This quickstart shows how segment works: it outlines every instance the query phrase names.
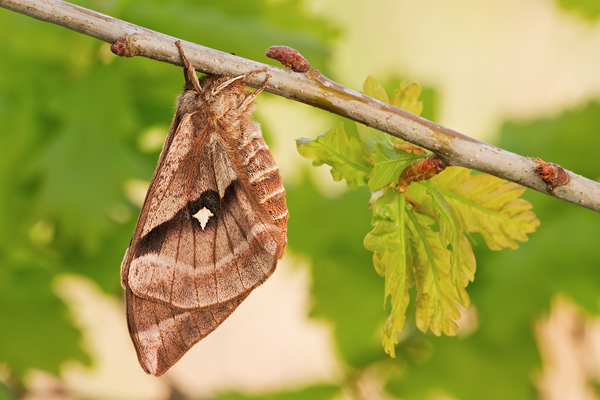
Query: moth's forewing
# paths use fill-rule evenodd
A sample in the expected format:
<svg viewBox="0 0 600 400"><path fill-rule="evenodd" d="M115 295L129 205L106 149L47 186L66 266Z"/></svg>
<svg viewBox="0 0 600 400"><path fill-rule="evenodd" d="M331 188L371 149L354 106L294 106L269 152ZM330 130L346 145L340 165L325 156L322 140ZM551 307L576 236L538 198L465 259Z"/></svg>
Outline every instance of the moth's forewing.
<svg viewBox="0 0 600 400"><path fill-rule="evenodd" d="M165 161L170 152L173 160L176 152L178 152L179 158L184 157L191 148L191 146L186 147L182 146L174 146L173 151L171 149L174 138L180 133L178 130L180 126L182 110L178 107L163 147L156 167L148 189L146 195L136 226L133 237L124 257L121 267L121 281L123 288L126 288L129 273L129 269L133 255L132 248L139 240L142 230L145 225L150 209L151 200L156 192L155 188L158 180L158 176L166 172L175 173L172 167L170 172L163 168ZM191 132L184 132L182 136L189 136ZM187 125L183 124L184 128Z"/></svg>

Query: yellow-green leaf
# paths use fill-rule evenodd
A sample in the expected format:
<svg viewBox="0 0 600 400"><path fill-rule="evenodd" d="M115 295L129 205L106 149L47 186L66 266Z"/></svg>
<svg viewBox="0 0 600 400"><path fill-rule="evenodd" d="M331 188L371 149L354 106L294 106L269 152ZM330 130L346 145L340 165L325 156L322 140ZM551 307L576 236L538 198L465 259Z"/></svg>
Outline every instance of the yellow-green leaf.
<svg viewBox="0 0 600 400"><path fill-rule="evenodd" d="M350 138L346 135L342 122L337 127L330 130L314 139L301 138L296 140L298 152L305 157L313 160L313 166L319 166L324 164L328 164L332 167L331 171L334 181L340 181L345 178L348 187L354 190L367 183L367 177L370 173L372 169L372 165L363 157L359 142L354 138Z"/></svg>
<svg viewBox="0 0 600 400"><path fill-rule="evenodd" d="M419 84L415 82L408 84L404 81L400 83L400 84L398 89L392 94L391 105L397 107L413 114L418 115L422 112L423 106L422 102L418 100L421 93L421 89Z"/></svg>
<svg viewBox="0 0 600 400"><path fill-rule="evenodd" d="M401 331L404 325L409 298L408 290L413 285L414 279L412 268L412 261L408 248L410 232L406 228L406 203L404 194L401 194L389 187L382 196L378 198L374 205L372 223L375 227L365 238L364 244L366 248L374 252L373 260L375 267L379 274L385 277L384 306L387 296L391 297L392 310L390 316L384 326L383 346L386 352L395 357L395 345L397 341L397 331Z"/></svg>
<svg viewBox="0 0 600 400"><path fill-rule="evenodd" d="M377 81L374 77L368 76L363 85L363 93L368 96L389 104L388 96L385 90Z"/></svg>
<svg viewBox="0 0 600 400"><path fill-rule="evenodd" d="M372 155L375 150L376 145L379 144L385 147L389 147L393 146L395 138L378 130L366 126L358 123L356 125L359 136L361 142L361 146L365 159L369 159Z"/></svg>
<svg viewBox="0 0 600 400"><path fill-rule="evenodd" d="M527 233L534 232L540 223L535 214L531 211L532 205L525 200L518 198L526 190L521 186L487 174L475 175L470 175L470 170L458 167L449 167L442 173L433 178L431 182L452 206L460 216L467 232L477 232L481 234L490 249L497 250L504 248L514 249L518 247L516 241L524 242L528 240Z"/></svg>
<svg viewBox="0 0 600 400"><path fill-rule="evenodd" d="M384 146L378 143L372 156L374 166L369 177L368 186L371 191L377 190L392 182L397 181L403 170L417 160L421 158L427 157L427 155L420 155L412 153L399 149L388 146Z"/></svg>
<svg viewBox="0 0 600 400"><path fill-rule="evenodd" d="M440 241L447 249L450 245L451 255L451 280L458 291L462 287L466 287L469 281L473 281L476 267L476 263L472 248L465 234L465 227L460 216L455 209L445 198L429 180L427 189L432 199L434 208L437 214L437 220L440 230Z"/></svg>
<svg viewBox="0 0 600 400"><path fill-rule="evenodd" d="M411 210L407 212L409 225L415 239L411 242L414 246L415 260L415 276L417 291L417 296L415 301L416 309L416 324L421 331L426 332L428 328L436 335L456 335L458 331L458 326L456 322L461 316L456 303L465 307L468 305L469 299L464 287L456 287L452 284L450 276L450 251L441 245L438 234L432 230L431 226L434 222L431 218L425 215Z"/></svg>

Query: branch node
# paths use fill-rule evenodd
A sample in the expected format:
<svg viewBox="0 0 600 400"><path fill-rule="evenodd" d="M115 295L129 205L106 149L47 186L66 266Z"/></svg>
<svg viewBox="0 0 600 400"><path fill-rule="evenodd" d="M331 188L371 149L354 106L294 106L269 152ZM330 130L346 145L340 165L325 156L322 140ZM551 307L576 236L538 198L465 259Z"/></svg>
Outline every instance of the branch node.
<svg viewBox="0 0 600 400"><path fill-rule="evenodd" d="M127 33L124 38L119 39L112 44L110 48L113 53L118 56L129 58L134 56L143 55L143 51L136 49L134 42L138 40L135 36L135 34L130 37ZM141 50L141 43L137 45Z"/></svg>

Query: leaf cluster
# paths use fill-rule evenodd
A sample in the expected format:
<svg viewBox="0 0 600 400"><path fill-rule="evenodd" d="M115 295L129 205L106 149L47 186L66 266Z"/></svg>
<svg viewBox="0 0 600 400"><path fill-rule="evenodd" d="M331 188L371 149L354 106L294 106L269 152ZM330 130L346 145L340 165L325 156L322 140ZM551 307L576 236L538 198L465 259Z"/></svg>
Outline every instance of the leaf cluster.
<svg viewBox="0 0 600 400"><path fill-rule="evenodd" d="M517 248L517 241L527 241L527 233L533 232L539 224L530 203L520 198L525 188L489 175L472 175L470 170L457 167L449 167L428 181L412 182L405 193L400 193L397 186L400 176L404 177L413 165L432 154L376 130L357 124L358 138L347 135L341 123L315 139L297 139L297 145L300 155L313 160L313 166L330 165L334 181L345 180L348 187L355 190L366 185L373 193L371 203L373 210L372 221L373 229L365 237L364 246L373 253L373 261L376 271L385 278L384 299L391 298L391 313L384 327L383 347L391 356L395 356L395 345L398 341L397 331L402 331L411 297L410 288L417 290L414 297L416 325L423 332L430 330L436 335L457 335L460 307L469 307L469 297L465 288L474 278L476 263L468 234L479 233L490 249ZM420 89L419 84L402 82L389 100L385 90L370 76L362 87L365 94L419 115L423 104L418 100Z"/></svg>

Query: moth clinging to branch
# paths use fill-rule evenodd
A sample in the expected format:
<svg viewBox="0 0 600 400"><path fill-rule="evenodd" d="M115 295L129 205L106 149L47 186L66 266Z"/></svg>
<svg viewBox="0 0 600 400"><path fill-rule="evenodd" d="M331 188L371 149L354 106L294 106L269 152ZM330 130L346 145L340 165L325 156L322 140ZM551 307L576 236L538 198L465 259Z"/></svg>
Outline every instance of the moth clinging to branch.
<svg viewBox="0 0 600 400"><path fill-rule="evenodd" d="M256 71L232 78L208 75L199 80L179 41L177 45L184 63L185 88L178 99L176 112L148 190L134 234L121 266L122 284L126 292L128 328L141 365L147 373L160 376L179 360L191 347L218 327L252 291L272 274L285 249L288 214L283 184L277 167L262 136L259 125L252 121L253 101L267 83L253 93L245 87L245 78Z"/></svg>

